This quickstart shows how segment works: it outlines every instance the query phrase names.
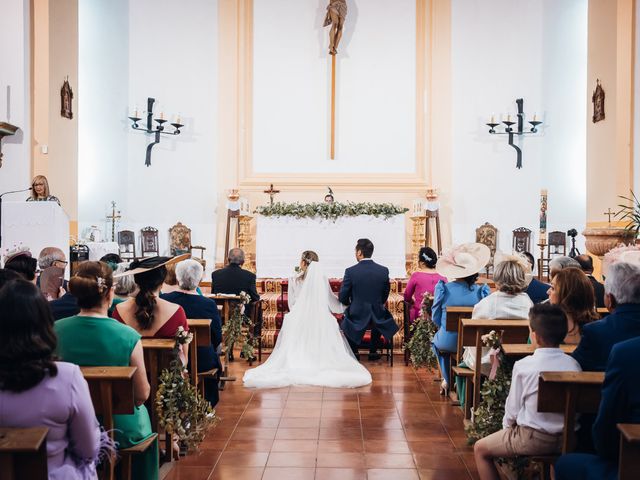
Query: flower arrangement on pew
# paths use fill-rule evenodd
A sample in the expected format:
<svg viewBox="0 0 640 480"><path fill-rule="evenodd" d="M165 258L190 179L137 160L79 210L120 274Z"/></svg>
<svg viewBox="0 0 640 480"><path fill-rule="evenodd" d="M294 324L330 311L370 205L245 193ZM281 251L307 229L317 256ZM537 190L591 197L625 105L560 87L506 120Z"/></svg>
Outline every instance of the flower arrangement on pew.
<svg viewBox="0 0 640 480"><path fill-rule="evenodd" d="M415 368L419 368L424 367L431 371L437 369L437 358L432 348L432 341L439 328L431 321L431 309L434 298L431 294L425 293L422 302L420 315L410 327L411 339L405 344L405 348L410 352L410 359Z"/></svg>
<svg viewBox="0 0 640 480"><path fill-rule="evenodd" d="M481 399L479 407L473 411L473 421L465 429L469 444L473 445L476 441L502 429L502 423L505 412L505 403L510 389L512 373L512 366L504 360L504 356L502 352L502 334L493 330L481 337L484 345L490 349L489 353L491 360L491 368L489 376L482 384L480 393ZM529 463L527 457L516 457L507 459L498 459L497 464L505 465L519 473L517 478L522 478L522 474Z"/></svg>
<svg viewBox="0 0 640 480"><path fill-rule="evenodd" d="M185 375L185 369L179 354L182 345L190 343L193 338L192 334L179 327L176 333L172 360L169 368L162 371L159 380L159 386L155 401L160 425L166 432L185 444L188 450L195 450L203 440L208 430L216 424L218 420L215 412L210 403L203 398Z"/></svg>
<svg viewBox="0 0 640 480"><path fill-rule="evenodd" d="M250 318L245 313L245 306L250 303L251 299L250 295L243 291L239 293L240 302L234 305L231 315L227 323L223 327L223 331L227 363L231 354L234 344L242 338L242 353L247 360L252 360L256 358L254 352L256 345L256 340L254 336L254 325Z"/></svg>

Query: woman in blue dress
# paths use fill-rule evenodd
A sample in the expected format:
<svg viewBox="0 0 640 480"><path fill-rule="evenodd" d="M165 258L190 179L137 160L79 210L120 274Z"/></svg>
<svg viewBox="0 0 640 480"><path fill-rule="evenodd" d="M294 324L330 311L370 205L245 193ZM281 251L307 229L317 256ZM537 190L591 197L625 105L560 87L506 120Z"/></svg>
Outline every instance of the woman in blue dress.
<svg viewBox="0 0 640 480"><path fill-rule="evenodd" d="M441 388L441 394L446 394L450 383L449 373L451 353L457 352L457 332L446 331L446 312L447 306L473 306L491 293L487 284L476 284L479 273L488 263L491 256L489 248L485 245L478 243L469 243L454 247L439 259L436 267L436 271L450 280L455 279L447 283L441 281L436 285L434 293L434 302L432 306L432 320L439 329L433 339L433 348L437 358L442 379Z"/></svg>

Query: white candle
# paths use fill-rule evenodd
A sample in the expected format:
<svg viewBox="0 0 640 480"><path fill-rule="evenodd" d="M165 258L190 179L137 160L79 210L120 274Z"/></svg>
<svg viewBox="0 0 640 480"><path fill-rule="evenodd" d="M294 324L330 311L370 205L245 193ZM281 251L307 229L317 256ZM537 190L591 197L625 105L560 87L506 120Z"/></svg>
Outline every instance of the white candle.
<svg viewBox="0 0 640 480"><path fill-rule="evenodd" d="M490 119L490 122L488 123L495 123L495 116L492 112Z"/></svg>
<svg viewBox="0 0 640 480"><path fill-rule="evenodd" d="M537 113L534 113L533 117L533 121L537 121Z"/></svg>
<svg viewBox="0 0 640 480"><path fill-rule="evenodd" d="M507 116L507 121L510 122L511 120L511 116L509 113Z"/></svg>
<svg viewBox="0 0 640 480"><path fill-rule="evenodd" d="M164 120L164 112L160 112L160 117L158 117L162 120Z"/></svg>

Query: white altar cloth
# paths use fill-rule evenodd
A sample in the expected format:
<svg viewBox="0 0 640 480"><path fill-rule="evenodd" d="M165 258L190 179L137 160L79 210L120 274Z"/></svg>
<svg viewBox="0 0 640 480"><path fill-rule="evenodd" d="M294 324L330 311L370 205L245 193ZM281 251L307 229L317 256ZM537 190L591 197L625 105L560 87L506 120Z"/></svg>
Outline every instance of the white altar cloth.
<svg viewBox="0 0 640 480"><path fill-rule="evenodd" d="M46 247L59 247L68 258L69 252L69 221L67 215L57 202L28 202L24 201L12 202L3 201L2 206L2 247L8 250L21 243L30 248L33 256L37 258L41 250Z"/></svg>
<svg viewBox="0 0 640 480"><path fill-rule="evenodd" d="M285 278L293 275L295 266L299 265L301 253L306 250L314 250L319 256L329 277L341 278L346 268L355 264L355 246L358 238L369 238L374 244L373 260L389 268L391 277L406 278L405 253L405 215L397 215L388 219L364 215L356 217L341 217L335 221L316 218L272 217L258 216L256 235L256 257L257 277L262 278Z"/></svg>
<svg viewBox="0 0 640 480"><path fill-rule="evenodd" d="M118 244L115 242L87 242L85 243L89 250L89 260L94 261L98 261L105 255L111 253L120 255L120 253Z"/></svg>

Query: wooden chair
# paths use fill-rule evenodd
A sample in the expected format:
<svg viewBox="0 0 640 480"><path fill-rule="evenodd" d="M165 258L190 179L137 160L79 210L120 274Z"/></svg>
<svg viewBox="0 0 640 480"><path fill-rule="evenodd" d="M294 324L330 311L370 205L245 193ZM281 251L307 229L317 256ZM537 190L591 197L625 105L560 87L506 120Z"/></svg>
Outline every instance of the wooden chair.
<svg viewBox="0 0 640 480"><path fill-rule="evenodd" d="M620 436L619 473L619 480L635 480L640 478L640 424L618 424L617 427L621 434Z"/></svg>
<svg viewBox="0 0 640 480"><path fill-rule="evenodd" d="M558 256L566 256L567 246L566 233L562 231L554 231L548 233L548 241L546 251L546 257L540 258L538 262L539 273L538 274L539 279L545 278L548 279L549 275L549 263L552 258Z"/></svg>
<svg viewBox="0 0 640 480"><path fill-rule="evenodd" d="M485 245L490 249L491 255L489 262L487 264L486 271L488 277L490 269L492 269L494 257L497 249L497 245L498 231L496 227L486 221L485 223L476 229L476 242L481 243Z"/></svg>
<svg viewBox="0 0 640 480"><path fill-rule="evenodd" d="M519 227L513 230L512 250L517 253L530 252L531 250L531 230L525 227Z"/></svg>
<svg viewBox="0 0 640 480"><path fill-rule="evenodd" d="M46 443L48 428L40 427L33 428L0 428L0 477L4 480L20 480L24 479L35 480L48 480L48 473Z"/></svg>
<svg viewBox="0 0 640 480"><path fill-rule="evenodd" d="M114 438L114 428L113 414L133 414L135 406L133 387L133 377L137 367L121 367L105 366L103 367L80 367L83 375L88 384L95 412L101 417L104 430L108 432L112 439ZM152 446L157 437L157 433L153 433L149 438L138 444L125 449L118 449L121 467L121 476L123 480L131 480L131 468L133 456L144 452ZM115 462L111 461L105 466L107 470L106 474L109 479L115 478L114 470Z"/></svg>
<svg viewBox="0 0 640 480"><path fill-rule="evenodd" d="M70 275L73 276L76 272L79 264L84 261L89 260L89 250L88 246L84 245L74 245L70 247Z"/></svg>
<svg viewBox="0 0 640 480"><path fill-rule="evenodd" d="M194 259L201 263L204 269L206 266L206 262L204 259L204 251L206 248L202 246L194 246L191 242L191 229L179 222L169 229L170 247L170 251L172 256L178 255L186 253L193 254L193 250L200 250L200 257Z"/></svg>
<svg viewBox="0 0 640 480"><path fill-rule="evenodd" d="M159 256L159 249L158 230L153 227L149 226L141 229L141 253L142 257L151 256Z"/></svg>
<svg viewBox="0 0 640 480"><path fill-rule="evenodd" d="M493 330L498 332L502 332L502 341L506 343L525 343L529 336L529 322L525 319L462 319L459 326L457 355L461 358L463 347L475 346L475 366L471 379L473 383L473 401L469 402L469 398L465 398L465 418L471 418L471 406L474 409L478 408L480 400L480 389L482 377L482 367L481 360L483 343L481 337ZM469 376L468 372L464 372L465 376Z"/></svg>
<svg viewBox="0 0 640 480"><path fill-rule="evenodd" d="M120 256L124 261L133 261L136 257L135 233L130 230L123 230L118 232L118 241Z"/></svg>

